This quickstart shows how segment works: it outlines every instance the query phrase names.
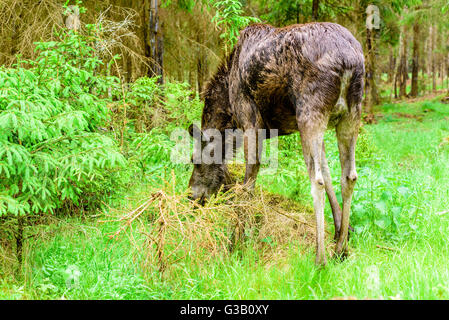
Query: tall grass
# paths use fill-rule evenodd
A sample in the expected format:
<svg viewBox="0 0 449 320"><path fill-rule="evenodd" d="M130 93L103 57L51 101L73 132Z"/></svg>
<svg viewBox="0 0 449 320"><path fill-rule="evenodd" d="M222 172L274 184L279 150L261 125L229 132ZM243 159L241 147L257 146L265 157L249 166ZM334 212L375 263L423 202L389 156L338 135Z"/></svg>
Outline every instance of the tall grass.
<svg viewBox="0 0 449 320"><path fill-rule="evenodd" d="M128 235L110 239L108 235L113 234L124 225L118 219L140 204L154 190L163 189L163 179L147 180L146 184L137 183L118 207L101 213L99 218L82 219L72 218L56 219L49 225L35 226L35 235L27 240L22 279L13 279L10 273L4 272L0 282L0 298L13 299L28 298L63 299L327 299L336 298L353 299L449 299L449 273L447 266L449 251L449 146L445 139L449 136L449 106L430 101L411 104L385 105L377 124L364 127L357 153L359 178L354 196L351 222L357 230L350 236L351 255L343 263L330 259L327 268L317 269L314 265L314 243L295 241L299 238L283 242L265 237L246 238L254 241L232 251L205 259L182 259L174 263L174 267L162 276L156 268L142 268L145 247L135 245L146 241L146 237L137 226L126 231ZM312 222L310 188L304 166L297 136L288 136L280 142L283 154L277 175L260 175L257 185L271 192L281 194L287 210L298 213L297 206ZM340 170L334 135L330 131L326 137L327 152L337 193ZM173 168L177 183L173 195L180 196L186 187L189 171L187 167ZM171 177L165 168L156 168L156 163L150 162L147 170L157 176ZM326 204L326 217L329 234L333 231L330 207ZM141 221L146 228L151 227L152 217ZM288 232L295 233L294 228L286 226ZM196 230L199 234L205 230L200 227ZM103 223L99 220L118 220Z"/></svg>

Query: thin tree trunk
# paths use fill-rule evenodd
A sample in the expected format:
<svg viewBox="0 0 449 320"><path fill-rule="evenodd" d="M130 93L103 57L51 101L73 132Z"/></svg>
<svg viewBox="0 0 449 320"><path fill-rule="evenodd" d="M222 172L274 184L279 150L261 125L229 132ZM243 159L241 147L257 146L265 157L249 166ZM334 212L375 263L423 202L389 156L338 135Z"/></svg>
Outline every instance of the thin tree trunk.
<svg viewBox="0 0 449 320"><path fill-rule="evenodd" d="M398 87L399 79L401 71L401 61L402 43L403 45L402 36L403 38L402 32L400 35L398 53L397 52L398 61L397 66L395 70L394 85L394 96L396 100L399 96L398 95Z"/></svg>
<svg viewBox="0 0 449 320"><path fill-rule="evenodd" d="M392 90L390 92L390 100L394 95L396 98L396 91L395 93L396 86L395 88L396 80L395 75L396 61L397 59L394 50L394 48L390 45L389 49L390 51L390 57L388 75L388 83L393 86Z"/></svg>
<svg viewBox="0 0 449 320"><path fill-rule="evenodd" d="M444 89L444 57L442 54L442 49L438 54L438 71L441 85L441 89ZM443 49L444 47L443 32L441 31L442 32L438 32L438 40L439 48Z"/></svg>
<svg viewBox="0 0 449 320"><path fill-rule="evenodd" d="M300 5L298 1L296 8L296 23L299 24L300 14Z"/></svg>
<svg viewBox="0 0 449 320"><path fill-rule="evenodd" d="M443 97L442 101L446 103L449 103L449 54L447 54L445 58L445 62L446 78L446 88L447 90L446 95L447 96Z"/></svg>
<svg viewBox="0 0 449 320"><path fill-rule="evenodd" d="M374 112L374 105L379 103L378 93L375 79L376 81L375 46L375 30L366 29L367 39L367 45L366 82L365 88L366 98L366 112L371 116Z"/></svg>
<svg viewBox="0 0 449 320"><path fill-rule="evenodd" d="M390 44L389 51L389 62L388 79L388 83L393 83L394 79L394 76L395 72L394 72L396 65L396 57L394 53L393 47Z"/></svg>
<svg viewBox="0 0 449 320"><path fill-rule="evenodd" d="M431 60L429 61L431 65L432 85L432 90L433 92L436 91L436 73L435 56L435 52L434 54L435 48L435 31L433 27L431 25L430 34L430 39L431 43L430 50L430 58Z"/></svg>
<svg viewBox="0 0 449 320"><path fill-rule="evenodd" d="M407 32L406 27L404 24L401 35L402 36L400 58L400 63L398 67L399 85L399 96L400 98L406 96L406 91L408 76L407 55L408 55L407 44Z"/></svg>
<svg viewBox="0 0 449 320"><path fill-rule="evenodd" d="M312 7L312 17L313 21L317 21L319 17L319 0L313 0Z"/></svg>
<svg viewBox="0 0 449 320"><path fill-rule="evenodd" d="M191 66L189 66L188 76L189 82L189 84L191 88L195 88L197 84L196 82L195 84L194 77L194 73L195 73L192 69L194 68Z"/></svg>
<svg viewBox="0 0 449 320"><path fill-rule="evenodd" d="M426 43L427 50L426 55L427 53L426 66L426 72L427 76L426 87L426 91L430 93L431 91L431 85L429 85L429 81L431 78L431 65L432 57L431 59L432 53L432 32L433 28L431 24L429 27L429 31Z"/></svg>
<svg viewBox="0 0 449 320"><path fill-rule="evenodd" d="M420 26L418 20L413 26L413 50L412 71L411 96L413 97L417 97L419 93L419 84L418 80L419 72L419 42L420 42L419 38L420 34L419 30Z"/></svg>
<svg viewBox="0 0 449 320"><path fill-rule="evenodd" d="M198 49L197 66L197 81L198 91L200 94L203 90L204 83L206 75L206 65L207 67L206 56L204 50L200 45Z"/></svg>
<svg viewBox="0 0 449 320"><path fill-rule="evenodd" d="M198 91L200 94L203 90L204 83L206 78L207 63L207 59L206 54L204 49L205 45L205 37L206 39L205 28L206 28L202 20L197 25L196 39L197 45L196 55L197 77L197 83Z"/></svg>
<svg viewBox="0 0 449 320"><path fill-rule="evenodd" d="M373 113L373 105L374 103L372 97L373 81L372 58L373 55L372 52L373 51L372 44L371 30L367 29L366 30L366 36L367 52L366 67L367 65L366 72L365 90L366 102L366 107L365 112L372 116Z"/></svg>
<svg viewBox="0 0 449 320"><path fill-rule="evenodd" d="M146 27L145 28L145 50L146 56L150 58L150 67L147 75L151 77L155 76L159 76L158 83L161 84L163 83L163 40L159 20L159 0L144 0L145 10L145 17L144 19Z"/></svg>

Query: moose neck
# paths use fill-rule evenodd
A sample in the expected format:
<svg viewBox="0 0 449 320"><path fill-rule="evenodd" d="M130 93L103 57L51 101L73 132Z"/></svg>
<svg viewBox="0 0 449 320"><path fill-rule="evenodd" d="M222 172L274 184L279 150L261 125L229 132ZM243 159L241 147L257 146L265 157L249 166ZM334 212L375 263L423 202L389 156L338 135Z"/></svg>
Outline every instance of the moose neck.
<svg viewBox="0 0 449 320"><path fill-rule="evenodd" d="M225 129L230 129L235 128L232 118L232 113L229 100L229 76L231 63L234 55L234 50L231 53L220 66L212 79L207 84L203 95L204 101L204 107L202 115L202 124L201 122L202 129L216 129L223 133Z"/></svg>
<svg viewBox="0 0 449 320"><path fill-rule="evenodd" d="M234 50L220 66L212 79L207 84L203 95L204 105L201 124L202 130L215 129L221 133L222 143L222 154L224 159L225 152L225 129L235 129L236 127L233 118L229 100L229 76L231 63L234 55ZM225 160L223 159L223 161L220 167L220 174L223 175L223 181L225 186L225 190L234 182L229 172Z"/></svg>

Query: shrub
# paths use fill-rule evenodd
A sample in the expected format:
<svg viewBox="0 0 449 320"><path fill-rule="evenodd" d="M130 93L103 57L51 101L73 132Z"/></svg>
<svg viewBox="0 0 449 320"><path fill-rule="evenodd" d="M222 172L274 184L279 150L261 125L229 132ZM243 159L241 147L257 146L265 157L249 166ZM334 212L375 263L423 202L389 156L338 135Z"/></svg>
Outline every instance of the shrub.
<svg viewBox="0 0 449 320"><path fill-rule="evenodd" d="M34 213L52 213L56 209L65 207L96 206L116 189L115 174L126 162L113 140L107 136L105 128L109 117L107 89L118 85L118 79L101 75L98 70L103 63L94 54L94 40L71 31L62 34L60 41L40 42L35 45L40 54L35 61L18 61L14 68L0 68L0 215L25 216ZM91 197L97 194L102 196Z"/></svg>

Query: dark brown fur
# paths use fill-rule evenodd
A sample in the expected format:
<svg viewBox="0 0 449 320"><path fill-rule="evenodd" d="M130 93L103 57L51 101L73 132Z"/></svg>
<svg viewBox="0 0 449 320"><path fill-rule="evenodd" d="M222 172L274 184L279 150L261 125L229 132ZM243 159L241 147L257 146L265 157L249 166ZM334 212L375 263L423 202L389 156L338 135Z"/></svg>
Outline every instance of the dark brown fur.
<svg viewBox="0 0 449 320"><path fill-rule="evenodd" d="M300 131L304 156L311 180L318 231L317 246L317 264L325 264L323 245L324 241L323 194L325 189L332 207L335 223L338 253L345 253L349 214L350 200L357 175L355 171L354 153L361 113L361 103L363 90L364 60L361 46L348 30L338 24L330 23L311 23L303 25L294 25L283 28L275 28L269 25L257 24L248 27L241 32L239 40L230 56L220 67L214 77L208 84L203 96L205 104L202 117L202 129L216 128L222 132L226 129L237 128L247 131L253 129L278 129L280 136ZM342 170L343 214L337 201L332 187L325 157L323 137L324 131L332 127L336 127ZM218 190L219 186L226 183L226 165L207 165L199 164L195 168L190 181L190 187L195 188L194 197L206 197ZM253 187L259 168L258 158L253 165L248 160L257 157L248 152L245 140L245 157L247 161L245 178L245 182Z"/></svg>

